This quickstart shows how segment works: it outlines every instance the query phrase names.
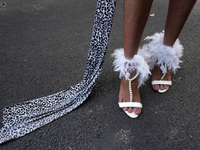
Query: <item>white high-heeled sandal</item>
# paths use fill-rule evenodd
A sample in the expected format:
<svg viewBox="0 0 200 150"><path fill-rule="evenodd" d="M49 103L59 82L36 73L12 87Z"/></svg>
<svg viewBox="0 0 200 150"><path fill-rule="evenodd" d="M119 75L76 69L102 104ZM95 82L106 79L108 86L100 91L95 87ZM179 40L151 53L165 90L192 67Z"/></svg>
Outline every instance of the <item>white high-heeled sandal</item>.
<svg viewBox="0 0 200 150"><path fill-rule="evenodd" d="M131 86L131 82L137 78L138 76L138 88L144 83L150 73L149 66L143 57L143 54L142 49L139 49L137 54L131 59L127 59L124 54L124 49L122 48L120 49L116 49L114 53L112 55L115 59L113 63L115 67L114 70L115 71L119 72L120 74L119 76L120 78L124 76L126 80L130 81L129 82L129 86L130 102L120 102L118 103L120 108L127 107L135 107L142 108L142 104L139 102L133 102L133 95ZM134 111L131 113L127 112L129 111L124 111L129 117L134 118L138 117L138 116ZM129 78L131 73L134 73L132 72L136 72L136 75L132 78L131 79Z"/></svg>
<svg viewBox="0 0 200 150"><path fill-rule="evenodd" d="M167 81L163 80L166 74L167 73L163 74L160 80L154 80L151 82L153 86L154 85L167 85L171 86L172 85L172 81ZM164 90L158 89L157 92L161 93L165 93L169 88L169 87L166 89L162 89ZM166 70L167 70L167 66L165 65Z"/></svg>
<svg viewBox="0 0 200 150"><path fill-rule="evenodd" d="M132 93L131 82L136 79L139 75L138 71L137 73L133 78L129 79L128 78L129 84L129 90L130 98L130 102L120 102L118 103L120 108L127 107L133 107L142 108L142 104L139 102L133 102L132 94L133 95ZM129 117L133 118L137 118L138 116L134 111L130 113L129 112L124 110L124 111Z"/></svg>
<svg viewBox="0 0 200 150"><path fill-rule="evenodd" d="M147 51L149 55L147 60L145 60L149 62L149 65L151 70L153 69L155 65L159 66L163 74L160 80L154 80L152 81L152 85L172 85L172 81L167 81L163 80L167 72L167 69L171 70L174 74L178 68L180 68L179 64L182 62L180 59L182 57L183 53L183 45L181 44L180 43L179 39L176 40L173 46L174 47L167 46L163 44L164 40L164 31L160 33L155 33L154 35L146 37L145 40L148 41L149 41L149 43L143 46L143 49ZM159 89L158 91L159 93L163 93L167 91L169 88L162 90Z"/></svg>

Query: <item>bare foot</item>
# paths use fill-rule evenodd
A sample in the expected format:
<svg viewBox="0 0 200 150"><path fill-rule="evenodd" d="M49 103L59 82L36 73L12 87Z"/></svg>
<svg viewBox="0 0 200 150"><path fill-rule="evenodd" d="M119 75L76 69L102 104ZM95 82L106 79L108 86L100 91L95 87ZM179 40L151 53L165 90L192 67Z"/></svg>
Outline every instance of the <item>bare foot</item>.
<svg viewBox="0 0 200 150"><path fill-rule="evenodd" d="M163 75L162 72L158 66L155 66L153 70L152 77L152 81L155 80L160 80ZM152 88L156 91L158 91L159 89L162 90L170 88L169 87L169 85L152 85ZM165 81L171 81L171 74L170 70L167 70L167 72L164 78L162 79Z"/></svg>
<svg viewBox="0 0 200 150"><path fill-rule="evenodd" d="M119 96L119 102L130 102L129 84L129 81L124 78L126 77L122 77L121 82ZM140 95L138 87L138 78L137 78L131 82L132 90L133 98L133 102L141 102ZM122 108L130 113L132 113L134 110L135 114L139 115L141 112L141 108L126 107ZM134 73L130 75L130 78L133 78L135 74L136 73Z"/></svg>

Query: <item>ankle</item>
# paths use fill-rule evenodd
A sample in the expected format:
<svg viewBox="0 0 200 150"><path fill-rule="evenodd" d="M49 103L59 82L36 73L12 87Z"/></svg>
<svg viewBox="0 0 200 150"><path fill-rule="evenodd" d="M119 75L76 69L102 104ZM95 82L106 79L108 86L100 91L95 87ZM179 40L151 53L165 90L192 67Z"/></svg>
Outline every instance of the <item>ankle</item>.
<svg viewBox="0 0 200 150"><path fill-rule="evenodd" d="M141 50L138 51L138 52L133 58L129 59L126 58L124 53L124 49L122 47L121 49L114 50L116 51L111 55L115 58L113 65L114 63L115 68L114 69L115 71L119 71L120 72L120 76L118 77L122 78L123 76L127 79L126 80L130 79L130 77L134 76L136 73L137 72L140 74L139 79L139 84L137 85L141 86L144 82L146 80L147 80L149 73L150 75L149 66L145 60L141 52L140 52Z"/></svg>

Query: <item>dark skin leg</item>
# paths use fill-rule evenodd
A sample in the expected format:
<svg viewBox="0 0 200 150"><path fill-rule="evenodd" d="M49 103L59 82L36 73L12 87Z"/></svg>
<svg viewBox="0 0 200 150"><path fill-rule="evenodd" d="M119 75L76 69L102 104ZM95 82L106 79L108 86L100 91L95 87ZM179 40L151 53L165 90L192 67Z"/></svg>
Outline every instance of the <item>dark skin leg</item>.
<svg viewBox="0 0 200 150"><path fill-rule="evenodd" d="M146 22L148 18L152 3L153 0L124 0L124 10L123 31L123 42L125 53L125 57L129 59L131 58L137 53L142 35ZM129 88L128 80L124 80L126 79L122 77L121 82L119 96L119 102L128 102L130 101ZM137 79L133 81L132 82L131 86L132 84L133 101L138 102L140 102L140 96L138 88L137 89L138 84L138 80ZM133 108L129 107L131 108L125 108L123 109L130 112L134 111L137 115L138 114L142 113L140 108ZM131 74L130 78L134 76L135 72Z"/></svg>
<svg viewBox="0 0 200 150"><path fill-rule="evenodd" d="M197 0L170 0L169 3L168 13L166 22L164 38L164 45L170 46L172 47L179 35L189 15ZM159 67L156 66L153 71L152 76L152 80L157 80L161 78L162 77L162 73L159 68ZM154 85L153 88L155 90L162 89L160 90L166 89L170 86L164 85ZM171 81L171 77L170 70L168 70L166 75L164 79L162 80L167 80Z"/></svg>

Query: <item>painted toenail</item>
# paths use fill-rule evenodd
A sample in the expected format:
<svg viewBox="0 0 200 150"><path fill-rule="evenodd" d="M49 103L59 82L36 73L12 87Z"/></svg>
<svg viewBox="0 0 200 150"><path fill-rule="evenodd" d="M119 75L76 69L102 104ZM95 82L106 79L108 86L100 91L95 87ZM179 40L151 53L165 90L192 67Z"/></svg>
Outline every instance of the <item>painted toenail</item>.
<svg viewBox="0 0 200 150"><path fill-rule="evenodd" d="M136 109L135 113L138 113L136 114L140 113L140 110L139 109Z"/></svg>
<svg viewBox="0 0 200 150"><path fill-rule="evenodd" d="M153 88L156 90L158 90L158 87L156 86Z"/></svg>
<svg viewBox="0 0 200 150"><path fill-rule="evenodd" d="M127 112L131 113L133 111L130 110Z"/></svg>

